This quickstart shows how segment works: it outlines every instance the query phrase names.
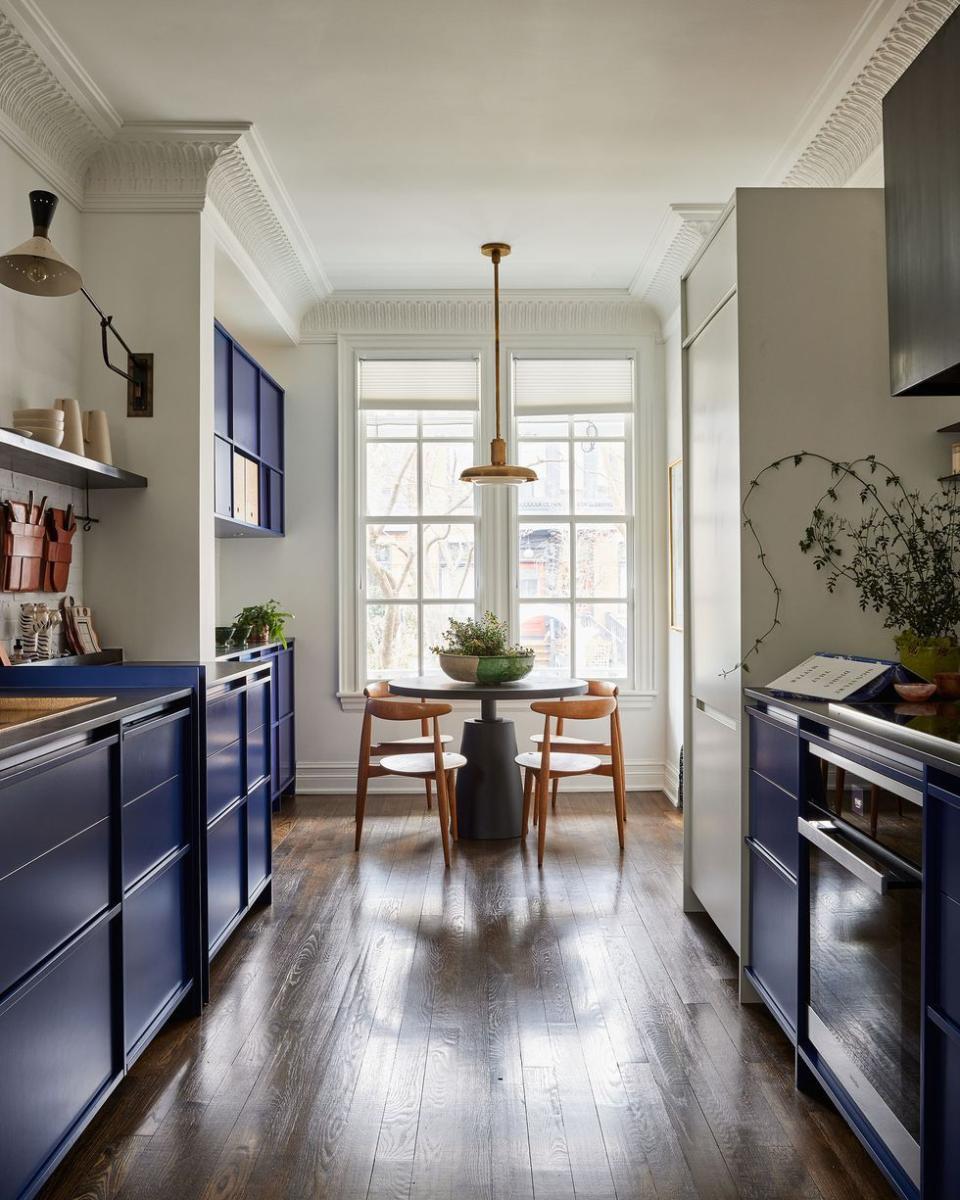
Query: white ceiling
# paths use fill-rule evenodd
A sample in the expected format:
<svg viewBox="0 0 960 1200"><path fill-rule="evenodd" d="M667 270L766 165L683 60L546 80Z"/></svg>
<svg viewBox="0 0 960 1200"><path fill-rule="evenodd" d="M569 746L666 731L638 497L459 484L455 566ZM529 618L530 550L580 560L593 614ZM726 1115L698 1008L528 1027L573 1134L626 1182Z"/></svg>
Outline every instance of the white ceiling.
<svg viewBox="0 0 960 1200"><path fill-rule="evenodd" d="M256 123L334 289L487 287L490 265L477 253L480 242L500 238L514 243L514 255L504 266L504 285L514 288L627 288L642 261L669 202L725 201L735 186L759 183L872 0L264 0L163 0L162 5L117 0L36 0L38 6L125 120L248 120Z"/></svg>

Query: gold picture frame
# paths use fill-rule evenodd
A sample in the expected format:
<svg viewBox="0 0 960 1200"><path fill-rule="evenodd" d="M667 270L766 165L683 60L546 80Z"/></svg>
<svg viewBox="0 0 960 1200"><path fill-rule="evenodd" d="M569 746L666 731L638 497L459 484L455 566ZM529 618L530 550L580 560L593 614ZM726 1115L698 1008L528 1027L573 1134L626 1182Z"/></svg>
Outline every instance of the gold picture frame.
<svg viewBox="0 0 960 1200"><path fill-rule="evenodd" d="M683 461L681 457L668 464L668 519L669 587L669 611L670 629L677 631L683 631L684 609L684 551L683 528Z"/></svg>

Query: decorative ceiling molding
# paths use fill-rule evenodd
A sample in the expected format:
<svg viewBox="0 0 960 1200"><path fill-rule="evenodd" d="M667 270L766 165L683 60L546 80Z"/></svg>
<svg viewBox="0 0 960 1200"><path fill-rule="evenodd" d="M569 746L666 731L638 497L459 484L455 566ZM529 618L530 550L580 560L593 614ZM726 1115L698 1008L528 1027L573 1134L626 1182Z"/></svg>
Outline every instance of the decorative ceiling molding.
<svg viewBox="0 0 960 1200"><path fill-rule="evenodd" d="M338 334L439 335L488 336L493 324L492 300L488 292L472 291L441 293L375 292L336 293L312 307L303 319L300 332L301 342L323 342L335 340ZM572 334L634 337L658 332L658 324L647 305L622 291L506 292L501 298L501 323L504 336Z"/></svg>
<svg viewBox="0 0 960 1200"><path fill-rule="evenodd" d="M155 212L202 211L209 200L231 236L221 240L228 252L242 252L247 275L251 262L276 297L271 306L283 309L286 327L297 329L303 314L331 291L314 249L259 136L249 122L177 123L124 123L31 0L0 0L0 134L53 188L82 210L105 212Z"/></svg>
<svg viewBox="0 0 960 1200"><path fill-rule="evenodd" d="M882 141L882 101L885 94L960 4L960 0L908 0L894 23L882 38L793 161L777 181L783 186L806 187L843 187L863 168Z"/></svg>
<svg viewBox="0 0 960 1200"><path fill-rule="evenodd" d="M102 123L91 111L88 99L63 84L29 38L17 8L9 5L9 10L0 10L0 134L43 176L75 205L82 205L84 175L87 161L107 135Z"/></svg>
<svg viewBox="0 0 960 1200"><path fill-rule="evenodd" d="M103 142L89 160L85 174L83 208L89 211L125 212L202 211L206 201L209 178L219 159L233 149L250 127L249 123L195 125L158 123L130 123L123 126L114 138Z"/></svg>
<svg viewBox="0 0 960 1200"><path fill-rule="evenodd" d="M724 208L721 203L679 204L671 204L661 223L648 251L630 286L630 293L651 305L663 319L678 306L680 276Z"/></svg>

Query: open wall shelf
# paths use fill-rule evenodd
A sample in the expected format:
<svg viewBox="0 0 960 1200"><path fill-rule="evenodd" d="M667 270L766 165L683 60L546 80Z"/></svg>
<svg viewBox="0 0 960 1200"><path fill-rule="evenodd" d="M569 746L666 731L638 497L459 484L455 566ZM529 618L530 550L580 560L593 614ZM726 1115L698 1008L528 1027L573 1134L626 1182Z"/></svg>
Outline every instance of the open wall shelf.
<svg viewBox="0 0 960 1200"><path fill-rule="evenodd" d="M141 475L60 449L0 428L0 468L79 488L98 489L120 489L147 488L148 480Z"/></svg>

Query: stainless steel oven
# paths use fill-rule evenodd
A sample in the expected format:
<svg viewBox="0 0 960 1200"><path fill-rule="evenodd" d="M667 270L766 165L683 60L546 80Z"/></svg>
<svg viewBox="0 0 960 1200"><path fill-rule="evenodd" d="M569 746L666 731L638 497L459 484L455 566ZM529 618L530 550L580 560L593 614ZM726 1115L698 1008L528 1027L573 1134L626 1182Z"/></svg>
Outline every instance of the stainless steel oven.
<svg viewBox="0 0 960 1200"><path fill-rule="evenodd" d="M893 778L838 751L811 744L812 766L806 816L799 819L799 830L809 847L809 974L808 1037L818 1054L910 1178L919 1186L920 1156L922 790L902 777Z"/></svg>

